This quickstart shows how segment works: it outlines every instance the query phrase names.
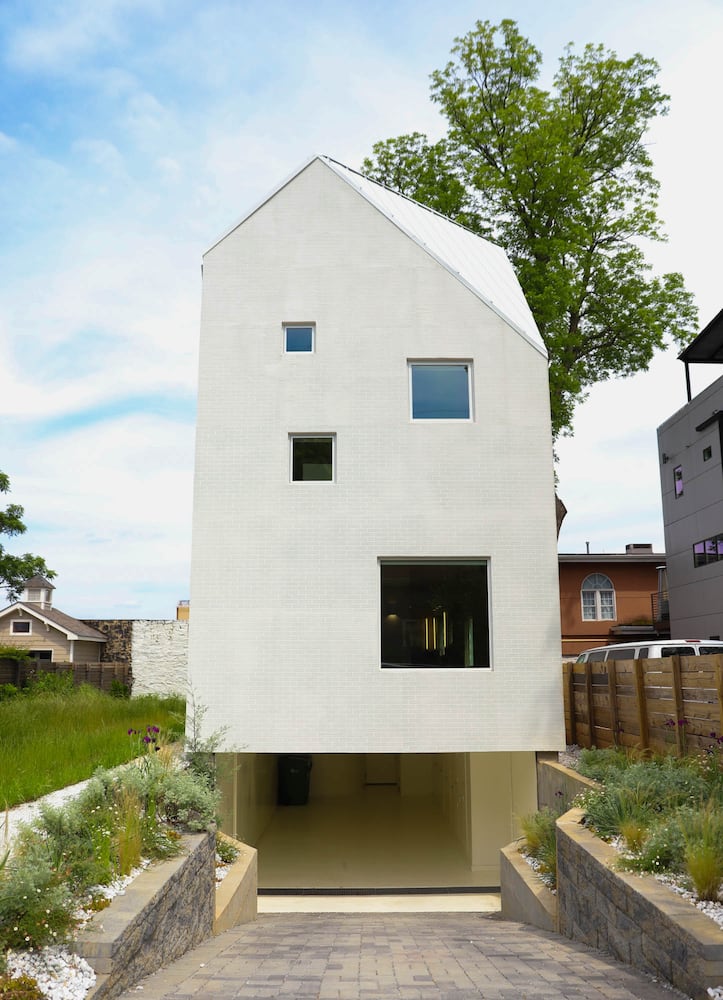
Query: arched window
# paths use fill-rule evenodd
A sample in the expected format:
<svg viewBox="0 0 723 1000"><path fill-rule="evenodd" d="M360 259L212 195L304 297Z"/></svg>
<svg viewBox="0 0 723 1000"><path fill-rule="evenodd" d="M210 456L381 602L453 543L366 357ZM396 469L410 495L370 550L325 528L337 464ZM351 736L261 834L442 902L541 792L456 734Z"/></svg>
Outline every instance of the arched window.
<svg viewBox="0 0 723 1000"><path fill-rule="evenodd" d="M605 574L595 573L588 576L583 582L581 590L582 608L582 620L615 620L615 594L612 582Z"/></svg>

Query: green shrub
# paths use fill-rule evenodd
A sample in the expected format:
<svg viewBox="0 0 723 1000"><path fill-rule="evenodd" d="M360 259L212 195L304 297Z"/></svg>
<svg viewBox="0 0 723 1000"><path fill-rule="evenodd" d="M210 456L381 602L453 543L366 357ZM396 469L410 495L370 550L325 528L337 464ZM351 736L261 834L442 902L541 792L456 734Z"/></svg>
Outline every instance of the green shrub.
<svg viewBox="0 0 723 1000"><path fill-rule="evenodd" d="M689 810L681 815L680 823L685 845L684 857L686 869L700 899L717 901L723 877L723 811L709 806L701 810Z"/></svg>
<svg viewBox="0 0 723 1000"><path fill-rule="evenodd" d="M130 699L130 690L127 685L115 678L111 682L109 693L111 697L119 699Z"/></svg>
<svg viewBox="0 0 723 1000"><path fill-rule="evenodd" d="M45 1000L45 994L39 989L36 979L26 976L14 977L0 976L0 997L3 1000Z"/></svg>
<svg viewBox="0 0 723 1000"><path fill-rule="evenodd" d="M522 817L520 823L525 841L523 852L538 862L538 874L544 883L555 889L557 864L556 823L558 816L553 810L546 808Z"/></svg>
<svg viewBox="0 0 723 1000"><path fill-rule="evenodd" d="M667 871L678 872L683 870L685 845L678 817L675 813L665 817L658 817L649 828L636 855L632 858L626 860L626 866L637 871L654 873Z"/></svg>
<svg viewBox="0 0 723 1000"><path fill-rule="evenodd" d="M74 686L73 671L51 672L45 672L38 669L28 677L27 695L58 694L62 695L71 693Z"/></svg>
<svg viewBox="0 0 723 1000"><path fill-rule="evenodd" d="M228 865L232 864L237 858L239 854L238 848L232 843L217 832L216 837L216 853L219 859L223 864Z"/></svg>
<svg viewBox="0 0 723 1000"><path fill-rule="evenodd" d="M60 876L47 861L35 856L32 864L13 863L6 865L0 878L0 951L4 952L9 948L27 949L40 947L66 939L69 933L76 925L73 902L69 887L60 881Z"/></svg>
<svg viewBox="0 0 723 1000"><path fill-rule="evenodd" d="M20 694L19 689L14 685L10 683L0 685L0 701L6 701L16 697Z"/></svg>

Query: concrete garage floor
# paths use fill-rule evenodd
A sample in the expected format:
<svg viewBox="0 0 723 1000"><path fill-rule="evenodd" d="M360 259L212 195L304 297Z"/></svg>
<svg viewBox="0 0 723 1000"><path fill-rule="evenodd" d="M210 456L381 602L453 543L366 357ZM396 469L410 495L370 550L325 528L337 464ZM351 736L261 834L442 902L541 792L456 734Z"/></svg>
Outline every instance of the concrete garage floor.
<svg viewBox="0 0 723 1000"><path fill-rule="evenodd" d="M374 786L355 797L312 800L305 806L279 807L258 845L260 912L308 912L333 911L470 910L490 913L499 910L499 892L423 893L424 889L467 889L479 887L479 878L469 867L463 853L432 798L400 797L396 788ZM300 890L299 895L273 895L273 889ZM345 891L343 895L322 896L322 890ZM348 892L355 889L363 891L358 896ZM314 889L313 896L300 891ZM378 891L400 889L400 893Z"/></svg>

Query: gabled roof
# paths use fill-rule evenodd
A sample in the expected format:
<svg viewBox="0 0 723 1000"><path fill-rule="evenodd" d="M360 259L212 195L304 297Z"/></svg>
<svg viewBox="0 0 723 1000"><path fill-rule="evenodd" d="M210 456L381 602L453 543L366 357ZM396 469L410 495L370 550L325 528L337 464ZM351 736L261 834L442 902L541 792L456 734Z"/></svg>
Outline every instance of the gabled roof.
<svg viewBox="0 0 723 1000"><path fill-rule="evenodd" d="M36 575L25 581L23 585L24 589L41 589L41 588L53 590L55 589L54 585L41 575Z"/></svg>
<svg viewBox="0 0 723 1000"><path fill-rule="evenodd" d="M54 609L41 609L38 605L28 602L17 602L0 611L0 618L21 609L28 615L65 633L68 639L89 640L99 642L107 642L107 637L98 630L73 617Z"/></svg>
<svg viewBox="0 0 723 1000"><path fill-rule="evenodd" d="M211 249L243 223L316 160L322 163L357 192L487 305L543 355L547 357L545 346L515 273L503 249L436 212L373 181L327 156L315 155L287 178L212 245Z"/></svg>

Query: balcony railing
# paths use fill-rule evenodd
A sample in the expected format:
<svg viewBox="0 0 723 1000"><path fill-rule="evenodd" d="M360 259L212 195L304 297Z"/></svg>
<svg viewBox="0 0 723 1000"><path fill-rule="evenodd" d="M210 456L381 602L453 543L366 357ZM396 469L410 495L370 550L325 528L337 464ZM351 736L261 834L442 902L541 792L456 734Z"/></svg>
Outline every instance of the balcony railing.
<svg viewBox="0 0 723 1000"><path fill-rule="evenodd" d="M652 618L654 623L669 621L669 611L668 590L663 591L658 591L651 594L651 600Z"/></svg>

